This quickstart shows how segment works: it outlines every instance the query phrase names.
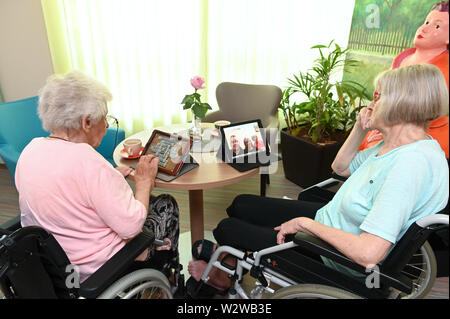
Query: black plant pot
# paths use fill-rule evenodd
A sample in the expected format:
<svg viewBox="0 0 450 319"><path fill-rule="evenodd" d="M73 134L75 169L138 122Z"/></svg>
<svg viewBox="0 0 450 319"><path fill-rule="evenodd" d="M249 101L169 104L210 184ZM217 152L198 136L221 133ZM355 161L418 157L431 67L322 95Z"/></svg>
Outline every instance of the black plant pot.
<svg viewBox="0 0 450 319"><path fill-rule="evenodd" d="M334 144L321 145L315 144L292 135L286 132L286 129L281 129L281 149L284 172L287 179L301 187L306 188L331 177L332 170L331 165L337 153L342 146L343 142L334 143Z"/></svg>

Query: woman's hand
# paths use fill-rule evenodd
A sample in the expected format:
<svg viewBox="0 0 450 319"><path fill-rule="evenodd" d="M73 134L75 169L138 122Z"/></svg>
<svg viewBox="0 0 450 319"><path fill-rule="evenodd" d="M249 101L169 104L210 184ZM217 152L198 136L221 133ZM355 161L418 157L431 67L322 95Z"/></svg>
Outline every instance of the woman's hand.
<svg viewBox="0 0 450 319"><path fill-rule="evenodd" d="M374 104L374 102L370 102L368 106L361 109L359 113L358 113L356 125L358 125L364 130L371 130L371 122L370 122L373 110Z"/></svg>
<svg viewBox="0 0 450 319"><path fill-rule="evenodd" d="M375 103L371 101L368 106L361 109L357 116L357 120L352 130L343 145L340 149L335 158L331 166L334 172L339 175L346 177L351 176L350 164L359 151L360 145L369 131L374 129L372 122L372 118L373 110Z"/></svg>
<svg viewBox="0 0 450 319"><path fill-rule="evenodd" d="M153 185L157 174L159 161L159 158L152 155L145 155L140 157L139 161L136 167L134 176L136 184L147 183Z"/></svg>
<svg viewBox="0 0 450 319"><path fill-rule="evenodd" d="M140 158L135 170L134 176L135 186L135 198L143 204L148 212L150 195L154 184L158 169L159 158L152 155L145 155Z"/></svg>
<svg viewBox="0 0 450 319"><path fill-rule="evenodd" d="M121 176L127 177L133 170L132 168L123 166L120 166L116 167L116 171L117 170L123 175Z"/></svg>
<svg viewBox="0 0 450 319"><path fill-rule="evenodd" d="M277 238L277 243L280 244L284 244L286 235L294 234L300 231L307 233L311 235L313 234L311 233L307 230L311 222L315 222L312 219L304 217L299 217L286 222L281 225L274 228L275 231L278 231Z"/></svg>

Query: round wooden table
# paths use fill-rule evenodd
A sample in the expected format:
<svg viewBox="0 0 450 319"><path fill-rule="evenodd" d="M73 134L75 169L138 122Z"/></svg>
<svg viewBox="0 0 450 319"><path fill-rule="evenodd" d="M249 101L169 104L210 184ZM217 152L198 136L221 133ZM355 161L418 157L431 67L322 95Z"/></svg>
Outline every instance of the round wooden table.
<svg viewBox="0 0 450 319"><path fill-rule="evenodd" d="M156 179L154 187L173 190L185 190L189 191L189 207L190 217L191 239L192 243L200 239L204 239L204 218L203 195L203 190L213 188L227 186L241 181L258 173L260 169L256 168L245 172L239 172L216 157L215 152L201 153L197 153L191 152L191 156L199 163L198 167L175 179L169 182ZM114 156L114 161L117 166L130 166L137 163L137 159L132 160L122 158L119 153L123 148L123 141L115 147ZM169 133L178 133L189 128L192 124L179 124L154 128ZM127 138L140 139L145 146L153 131L153 130L144 130ZM202 123L202 127L212 127L212 123ZM129 179L133 180L132 175Z"/></svg>

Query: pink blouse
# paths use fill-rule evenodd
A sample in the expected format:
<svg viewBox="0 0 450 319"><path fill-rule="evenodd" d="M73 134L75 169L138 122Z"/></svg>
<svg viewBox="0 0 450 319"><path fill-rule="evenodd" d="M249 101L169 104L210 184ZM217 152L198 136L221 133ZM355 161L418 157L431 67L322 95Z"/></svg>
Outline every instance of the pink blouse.
<svg viewBox="0 0 450 319"><path fill-rule="evenodd" d="M51 233L63 248L72 264L78 266L81 282L94 272L124 246L127 240L132 238L140 232L147 215L146 207L134 198L133 191L120 172L115 169L96 151L90 145L83 143L73 143L61 140L46 138L35 138L24 149L17 163L15 180L18 191L22 226L38 225Z"/></svg>

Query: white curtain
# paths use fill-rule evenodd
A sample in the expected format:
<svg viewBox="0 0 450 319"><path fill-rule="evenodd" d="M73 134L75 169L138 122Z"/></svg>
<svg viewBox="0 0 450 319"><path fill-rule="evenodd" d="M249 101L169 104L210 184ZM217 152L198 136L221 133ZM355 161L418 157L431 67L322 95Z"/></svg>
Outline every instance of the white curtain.
<svg viewBox="0 0 450 319"><path fill-rule="evenodd" d="M282 87L287 84L286 78L301 70L305 71L312 66L313 60L318 57L318 51L309 49L316 44L327 44L333 39L343 47L347 46L353 12L354 0L318 0L310 1L300 0L214 0L210 2L209 13L210 18L208 50L209 56L209 81L211 85L216 85L223 81L232 81L261 84L274 84Z"/></svg>
<svg viewBox="0 0 450 319"><path fill-rule="evenodd" d="M60 0L61 13L64 22L63 26L66 37L69 65L73 68L83 70L108 85L115 98L110 105L110 114L116 116L128 134L157 126L188 121L188 112L182 110L181 101L184 95L194 92L188 81L196 74L205 78L207 89L202 92L202 101L207 102L216 110L215 88L220 82L229 81L257 84L274 84L282 88L287 84L286 78L299 71L310 67L316 52L310 49L315 44L327 44L333 39L343 47L347 46L354 4L354 0L317 0L311 1L294 0Z"/></svg>

